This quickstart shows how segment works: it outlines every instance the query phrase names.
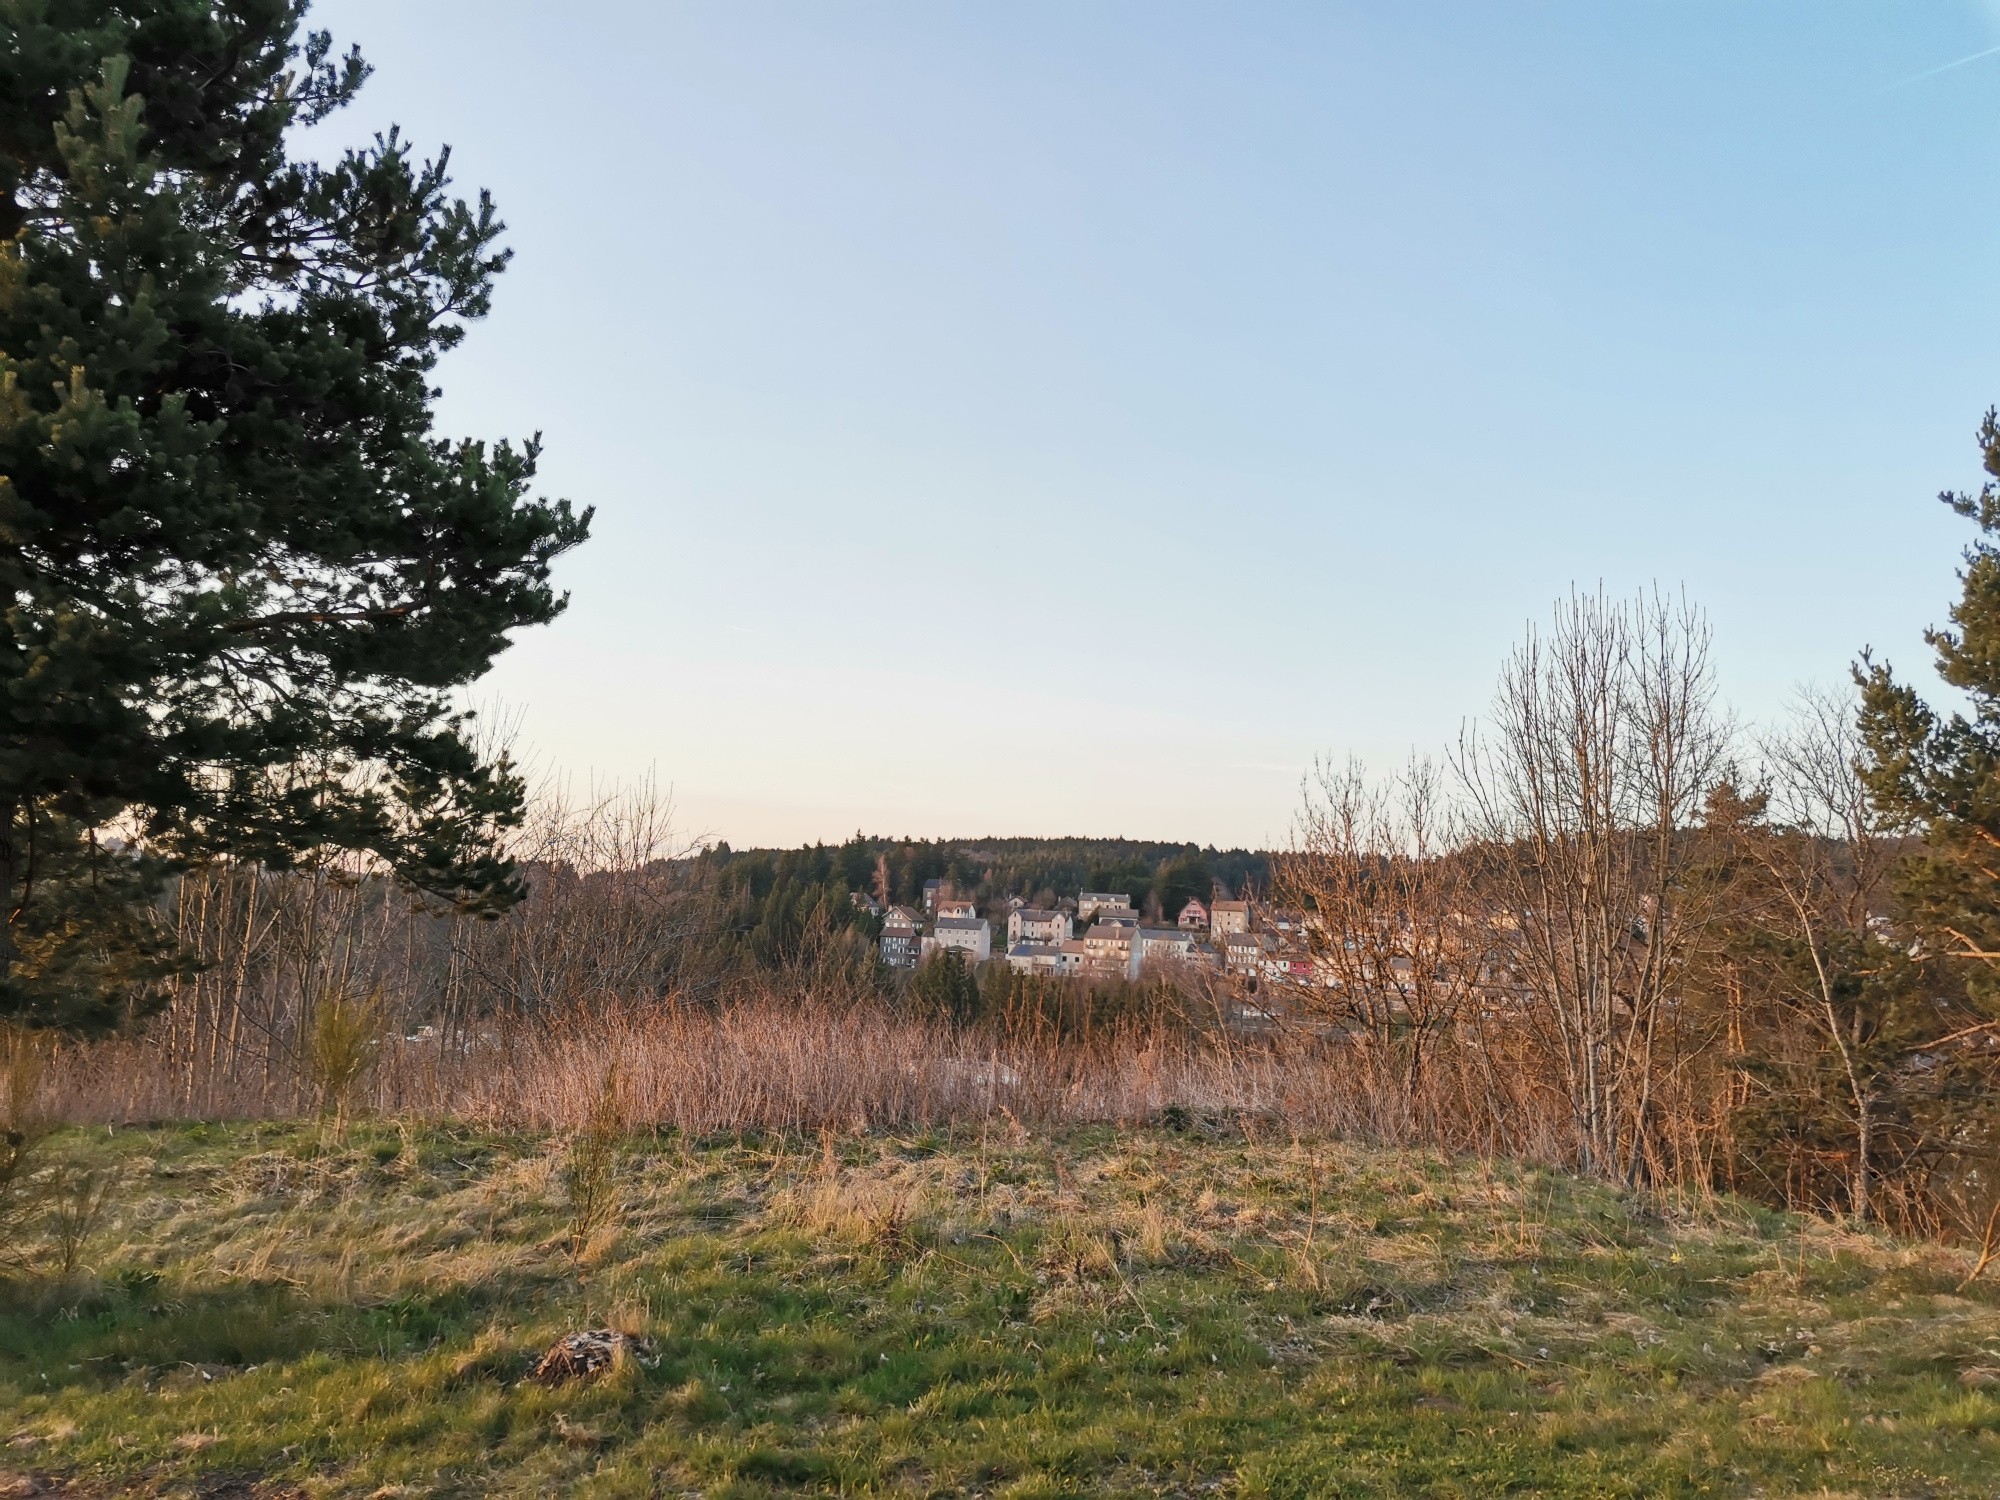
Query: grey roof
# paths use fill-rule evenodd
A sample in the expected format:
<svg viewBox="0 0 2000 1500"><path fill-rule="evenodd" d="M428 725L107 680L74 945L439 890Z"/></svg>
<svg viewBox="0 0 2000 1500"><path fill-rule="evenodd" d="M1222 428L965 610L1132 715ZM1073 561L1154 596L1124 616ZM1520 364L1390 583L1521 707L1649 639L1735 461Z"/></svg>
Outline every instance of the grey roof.
<svg viewBox="0 0 2000 1500"><path fill-rule="evenodd" d="M935 931L975 931L989 926L983 918L947 917L938 919L935 925Z"/></svg>

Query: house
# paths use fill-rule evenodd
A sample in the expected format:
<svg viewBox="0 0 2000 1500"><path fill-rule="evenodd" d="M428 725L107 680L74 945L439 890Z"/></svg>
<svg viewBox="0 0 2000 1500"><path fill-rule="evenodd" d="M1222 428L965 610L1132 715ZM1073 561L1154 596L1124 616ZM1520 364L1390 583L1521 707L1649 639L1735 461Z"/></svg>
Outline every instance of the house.
<svg viewBox="0 0 2000 1500"><path fill-rule="evenodd" d="M1197 899L1190 899L1180 912L1177 921L1178 928L1192 932L1199 932L1208 929L1210 925L1210 914L1208 908Z"/></svg>
<svg viewBox="0 0 2000 1500"><path fill-rule="evenodd" d="M1093 914L1093 923L1137 927L1143 921L1138 911L1129 906L1107 906L1097 908Z"/></svg>
<svg viewBox="0 0 2000 1500"><path fill-rule="evenodd" d="M938 903L943 899L948 899L951 894L950 883L942 878L924 881L921 890L924 912L929 915L935 915Z"/></svg>
<svg viewBox="0 0 2000 1500"><path fill-rule="evenodd" d="M1081 965L1082 954L1067 951L1082 945L1069 943L1036 943L1024 942L1010 946L1006 957L1010 968L1017 972L1052 977L1066 977L1076 972Z"/></svg>
<svg viewBox="0 0 2000 1500"><path fill-rule="evenodd" d="M984 962L991 957L991 926L985 919L962 917L941 917L934 925L932 933L924 939L923 952L928 953L947 948L957 949L964 954L968 963Z"/></svg>
<svg viewBox="0 0 2000 1500"><path fill-rule="evenodd" d="M892 968L914 968L918 962L923 948L919 928L913 923L892 923L884 926L880 941L880 950L883 963Z"/></svg>
<svg viewBox="0 0 2000 1500"><path fill-rule="evenodd" d="M1141 963L1170 962L1181 962L1192 958L1195 946L1195 939L1193 933L1177 928L1140 928Z"/></svg>
<svg viewBox="0 0 2000 1500"><path fill-rule="evenodd" d="M1214 937L1248 933L1250 929L1250 903L1246 901L1231 901L1217 900L1211 910L1211 932Z"/></svg>
<svg viewBox="0 0 2000 1500"><path fill-rule="evenodd" d="M1059 945L1073 936L1072 920L1067 912L1023 907L1009 913L1007 929L1009 950L1022 943Z"/></svg>
<svg viewBox="0 0 2000 1500"><path fill-rule="evenodd" d="M1285 952L1265 957L1262 967L1262 977L1276 982L1308 987L1317 983L1317 970L1310 956L1294 952Z"/></svg>
<svg viewBox="0 0 2000 1500"><path fill-rule="evenodd" d="M1098 924L1090 928L1084 938L1084 966L1087 973L1100 978L1135 979L1138 975L1142 950L1137 926Z"/></svg>
<svg viewBox="0 0 2000 1500"><path fill-rule="evenodd" d="M870 893L863 891L852 891L850 895L850 901L853 907L872 917L881 917L884 913L884 907Z"/></svg>
<svg viewBox="0 0 2000 1500"><path fill-rule="evenodd" d="M883 919L886 926L902 925L921 930L923 923L922 914L913 908L899 905L892 905L885 911Z"/></svg>
<svg viewBox="0 0 2000 1500"><path fill-rule="evenodd" d="M1255 975L1261 970L1271 946L1265 935L1245 932L1225 933L1221 945L1226 968L1233 973Z"/></svg>
<svg viewBox="0 0 2000 1500"><path fill-rule="evenodd" d="M1086 892L1081 892L1077 900L1077 922L1088 923L1099 908L1106 907L1131 908L1131 893Z"/></svg>
<svg viewBox="0 0 2000 1500"><path fill-rule="evenodd" d="M978 915L975 903L971 900L942 898L936 904L936 915L940 918L974 918Z"/></svg>

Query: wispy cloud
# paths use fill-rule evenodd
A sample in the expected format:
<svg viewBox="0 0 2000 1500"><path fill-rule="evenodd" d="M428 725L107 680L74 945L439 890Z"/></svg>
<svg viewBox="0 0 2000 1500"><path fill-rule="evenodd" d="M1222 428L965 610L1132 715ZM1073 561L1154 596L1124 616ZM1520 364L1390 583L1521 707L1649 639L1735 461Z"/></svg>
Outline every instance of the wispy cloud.
<svg viewBox="0 0 2000 1500"><path fill-rule="evenodd" d="M2000 53L2000 46L1994 46L1884 86L1876 92L1886 93L1930 79L1977 61Z"/></svg>

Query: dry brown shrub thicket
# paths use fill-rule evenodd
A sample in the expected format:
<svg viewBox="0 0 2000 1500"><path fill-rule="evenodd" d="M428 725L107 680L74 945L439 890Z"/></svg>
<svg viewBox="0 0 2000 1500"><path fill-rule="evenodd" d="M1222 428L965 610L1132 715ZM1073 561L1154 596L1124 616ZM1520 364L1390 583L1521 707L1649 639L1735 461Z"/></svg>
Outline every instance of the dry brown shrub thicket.
<svg viewBox="0 0 2000 1500"><path fill-rule="evenodd" d="M1442 764L1418 760L1389 780L1323 764L1309 781L1295 841L1275 862L1272 904L1300 914L1315 982L1246 988L1205 971L1164 972L1113 997L1040 981L1004 984L999 1004L952 1016L924 1012L905 988L855 965L855 937L814 916L797 940L759 964L725 941L723 907L652 793L544 797L517 845L532 894L499 919L463 919L362 870L334 863L279 875L224 863L189 873L174 895L179 934L200 959L166 1012L137 1035L38 1054L34 1108L38 1116L104 1122L382 1112L548 1129L591 1140L614 1079L620 1120L693 1132L852 1130L993 1118L1016 1124L1228 1118L1278 1132L1323 1133L1561 1165L1620 1182L1701 1192L1739 1187L1778 1202L1974 1237L2000 1220L1977 1110L1927 1114L1897 1094L1950 1071L1917 1048L1887 1055L1837 993L1836 958L1861 952L1890 914L1885 871L1902 846L1875 827L1857 790L1849 708L1818 699L1789 734L1746 745L1716 709L1706 621L1680 601L1574 596L1510 657L1489 719Z"/></svg>
<svg viewBox="0 0 2000 1500"><path fill-rule="evenodd" d="M1862 791L1852 702L1838 694L1807 695L1787 728L1753 741L1735 733L1716 706L1707 622L1685 602L1657 596L1624 602L1575 595L1508 659L1488 721L1463 737L1446 772L1423 761L1384 783L1353 767L1320 767L1309 783L1297 839L1275 870L1275 899L1309 914L1306 936L1328 985L1297 994L1298 1007L1340 1036L1348 1083L1382 1104L1406 1100L1399 1123L1411 1137L1442 1142L1482 1135L1501 1148L1625 1183L1739 1189L1791 1206L1991 1241L2000 1217L1994 1063L1979 1025L1953 1032L1950 973L1921 974L1898 930L1890 869L1910 845L1879 826Z"/></svg>

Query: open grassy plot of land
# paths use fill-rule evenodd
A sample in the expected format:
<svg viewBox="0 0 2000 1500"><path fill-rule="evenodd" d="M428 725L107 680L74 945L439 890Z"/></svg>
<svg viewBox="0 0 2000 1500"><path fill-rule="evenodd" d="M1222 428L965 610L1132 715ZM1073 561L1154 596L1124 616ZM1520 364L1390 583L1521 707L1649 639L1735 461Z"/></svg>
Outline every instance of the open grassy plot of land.
<svg viewBox="0 0 2000 1500"><path fill-rule="evenodd" d="M610 1211L591 1224L591 1167L566 1140L369 1122L334 1140L309 1126L199 1126L58 1135L48 1158L114 1174L109 1206L70 1279L20 1276L0 1293L0 1492L309 1494L852 1495L1992 1495L2000 1485L2000 1290L1964 1281L1966 1256L1787 1220L1731 1203L1677 1209L1551 1175L1181 1122L1181 1128L1026 1135L1009 1127L823 1139L626 1139L611 1169ZM549 1389L525 1379L539 1353L566 1331L619 1328L645 1343L597 1380Z"/></svg>

